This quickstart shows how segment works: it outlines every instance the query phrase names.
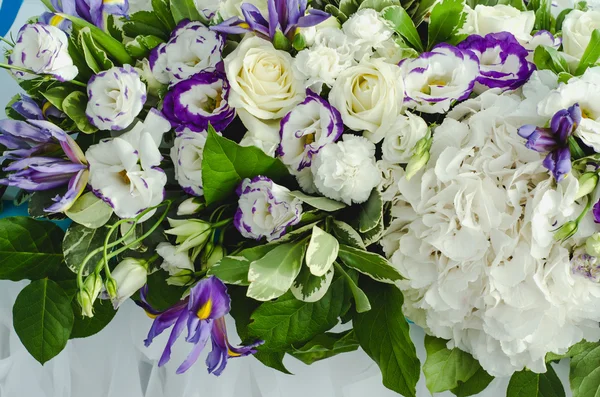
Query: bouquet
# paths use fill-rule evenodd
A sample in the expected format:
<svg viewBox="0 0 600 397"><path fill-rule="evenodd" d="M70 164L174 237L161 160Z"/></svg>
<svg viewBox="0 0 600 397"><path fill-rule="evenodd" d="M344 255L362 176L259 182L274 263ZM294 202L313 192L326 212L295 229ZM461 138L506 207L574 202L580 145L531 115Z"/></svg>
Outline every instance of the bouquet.
<svg viewBox="0 0 600 397"><path fill-rule="evenodd" d="M3 64L25 90L8 104L0 129L2 171L0 184L14 190L16 204L26 203L30 216L0 219L0 280L31 280L14 302L14 327L24 346L42 364L56 356L71 339L93 336L110 322L121 304L131 299L154 320L145 346L162 333L170 334L158 366L168 363L174 343L189 343L190 354L175 370L181 374L195 364L211 340L206 363L209 373L220 375L230 359L251 355L269 367L288 373L282 361L288 354L308 364L361 347L380 366L384 385L404 396L413 396L422 369L430 392L450 391L458 396L474 395L485 389L494 377L511 377L506 396L565 396L565 390L551 363L571 359L570 386L575 397L595 396L600 389L597 371L600 358L600 193L598 188L600 153L600 13L584 2L553 5L550 0L510 1L436 0L113 0L43 0L49 11L23 26L15 38L5 38L6 60ZM408 319L425 329L427 358L422 366L410 337ZM240 343L232 343L224 318L233 315ZM52 221L70 220L65 232Z"/></svg>

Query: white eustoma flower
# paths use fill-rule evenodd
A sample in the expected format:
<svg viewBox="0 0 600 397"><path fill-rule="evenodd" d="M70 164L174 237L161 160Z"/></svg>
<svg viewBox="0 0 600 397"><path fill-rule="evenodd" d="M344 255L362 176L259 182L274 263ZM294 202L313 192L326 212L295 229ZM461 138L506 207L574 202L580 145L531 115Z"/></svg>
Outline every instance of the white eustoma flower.
<svg viewBox="0 0 600 397"><path fill-rule="evenodd" d="M419 140L425 137L428 132L428 127L426 122L419 116L406 111L406 116L399 116L395 123L392 127L390 131L383 140L382 149L382 154L383 160L393 164L406 163L411 158L413 149Z"/></svg>
<svg viewBox="0 0 600 397"><path fill-rule="evenodd" d="M164 198L164 187L167 181L165 173L159 168L162 158L159 148L163 134L171 129L170 123L157 111L153 110L148 115L144 122L138 122L132 129L118 137L101 141L98 145L92 145L85 154L90 166L90 185L96 195L113 207L115 214L122 218L133 218L145 209L160 204ZM141 221L146 220L155 212L151 210Z"/></svg>
<svg viewBox="0 0 600 397"><path fill-rule="evenodd" d="M560 110L568 108L577 102L581 109L583 117L574 134L582 139L585 144L591 147L596 151L600 151L600 67L594 67L586 70L583 76L577 78L573 78L566 83L561 83L556 89L551 91L539 104L537 108L539 114L549 120L554 114Z"/></svg>
<svg viewBox="0 0 600 397"><path fill-rule="evenodd" d="M184 19L171 34L169 41L154 48L149 56L150 66L156 79L163 84L175 84L188 78L202 71L212 71L222 59L222 51L225 41L223 36L209 29L200 22L191 22Z"/></svg>
<svg viewBox="0 0 600 397"><path fill-rule="evenodd" d="M374 188L380 184L381 174L375 162L375 145L363 137L347 134L337 144L328 144L322 148L313 160L311 169L317 190L326 197L349 204L365 202Z"/></svg>
<svg viewBox="0 0 600 397"><path fill-rule="evenodd" d="M188 270L195 271L192 260L190 259L188 251L179 251L177 247L165 242L158 244L156 251L163 259L163 263L161 264L161 268L166 271L173 277L183 270Z"/></svg>
<svg viewBox="0 0 600 397"><path fill-rule="evenodd" d="M348 39L349 43L356 48L355 57L357 61L361 61L366 57L368 58L373 54L374 50L378 48L393 35L393 31L380 17L377 11L369 8L365 8L356 12L341 26Z"/></svg>
<svg viewBox="0 0 600 397"><path fill-rule="evenodd" d="M563 50L566 54L578 59L582 57L591 39L592 34L595 29L600 29L600 11L590 10L585 12L580 10L573 10L568 13L563 22L562 28L563 46Z"/></svg>
<svg viewBox="0 0 600 397"><path fill-rule="evenodd" d="M182 131L177 133L170 155L175 167L175 177L177 181L186 193L197 196L203 196L202 169L202 165L203 153L207 138L207 133L204 131L200 132L196 132L186 128Z"/></svg>
<svg viewBox="0 0 600 397"><path fill-rule="evenodd" d="M146 88L135 68L126 65L122 67L116 67L100 73L92 77L87 85L88 100L86 115L93 125L102 130L122 130L130 126L142 109L147 99Z"/></svg>
<svg viewBox="0 0 600 397"><path fill-rule="evenodd" d="M305 91L303 81L293 68L293 59L289 53L275 49L272 43L255 36L247 35L233 52L225 58L225 70L230 86L229 106L241 110L239 114L245 125L246 119L251 117L261 120L273 120L280 119L284 116L296 105L303 100Z"/></svg>
<svg viewBox="0 0 600 397"><path fill-rule="evenodd" d="M535 16L534 11L521 11L511 6L500 4L493 6L486 6L479 4L473 10L469 7L465 5L465 10L468 14L467 22L462 30L470 34L478 34L484 36L490 33L508 32L514 35L519 41L524 42L530 40L535 21Z"/></svg>
<svg viewBox="0 0 600 397"><path fill-rule="evenodd" d="M75 79L78 73L78 68L74 66L73 61L68 51L68 38L66 34L56 27L39 23L27 24L22 27L18 34L16 42L8 59L8 63L11 65L31 70L34 74L18 71L13 72L17 77L27 80L37 78L36 74L50 74L60 81L69 81Z"/></svg>
<svg viewBox="0 0 600 397"><path fill-rule="evenodd" d="M116 283L117 288L116 293L117 296L112 299L112 302L115 310L124 302L128 299L136 292L140 290L147 282L147 275L148 271L147 266L147 262L132 258L126 258L119 263L111 273L112 277Z"/></svg>
<svg viewBox="0 0 600 397"><path fill-rule="evenodd" d="M356 131L365 131L364 136L375 143L380 142L391 127L402 110L404 98L404 85L401 70L398 66L389 64L380 59L371 59L348 69L340 74L331 91L329 97L331 104L341 113L342 119L347 126Z"/></svg>

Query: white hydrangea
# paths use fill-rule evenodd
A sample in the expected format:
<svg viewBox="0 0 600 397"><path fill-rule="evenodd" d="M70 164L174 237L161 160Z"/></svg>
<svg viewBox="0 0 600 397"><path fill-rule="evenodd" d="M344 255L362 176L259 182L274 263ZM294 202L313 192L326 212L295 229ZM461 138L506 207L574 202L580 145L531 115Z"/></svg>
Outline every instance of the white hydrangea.
<svg viewBox="0 0 600 397"><path fill-rule="evenodd" d="M384 197L393 194L393 226L381 243L391 261L407 279L397 283L404 292L406 315L434 336L450 340L450 347L457 347L472 354L491 375L508 376L525 368L538 372L546 372L545 357L548 352L563 353L572 345L583 339L600 340L600 284L573 271L569 256L570 246L558 246L552 237L555 227L575 218L581 211L584 203L573 200L578 189L578 178L570 177L557 186L541 163L544 155L525 148L523 140L517 134L517 128L530 121L517 113L524 102L520 96L489 91L480 96L458 105L435 131L430 160L426 168L409 181L404 178L402 169L391 167L387 172L389 179ZM578 245L586 241L581 237L592 234L593 220L587 215L573 241Z"/></svg>

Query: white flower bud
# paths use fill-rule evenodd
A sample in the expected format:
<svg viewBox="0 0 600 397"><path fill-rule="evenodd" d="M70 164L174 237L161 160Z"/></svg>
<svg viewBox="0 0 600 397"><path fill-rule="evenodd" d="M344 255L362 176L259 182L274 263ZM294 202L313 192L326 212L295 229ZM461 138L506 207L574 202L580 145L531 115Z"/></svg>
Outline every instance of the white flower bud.
<svg viewBox="0 0 600 397"><path fill-rule="evenodd" d="M200 198L193 197L186 200L182 202L179 206L177 211L177 215L180 216L193 215L199 212L205 208L205 205Z"/></svg>
<svg viewBox="0 0 600 397"><path fill-rule="evenodd" d="M103 285L101 277L95 273L91 273L86 279L84 283L83 289L77 294L77 300L80 305L82 309L82 316L89 317L94 317L93 308L94 304L102 290Z"/></svg>
<svg viewBox="0 0 600 397"><path fill-rule="evenodd" d="M146 261L133 258L126 258L120 262L112 272L112 279L117 283L116 296L112 299L113 305L116 309L124 302L147 283L147 263Z"/></svg>

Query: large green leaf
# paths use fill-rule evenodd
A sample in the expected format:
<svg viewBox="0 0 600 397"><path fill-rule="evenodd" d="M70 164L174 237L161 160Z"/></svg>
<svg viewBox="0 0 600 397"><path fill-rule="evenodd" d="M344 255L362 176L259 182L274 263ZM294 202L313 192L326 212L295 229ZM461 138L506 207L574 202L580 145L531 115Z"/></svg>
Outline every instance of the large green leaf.
<svg viewBox="0 0 600 397"><path fill-rule="evenodd" d="M570 379L571 389L573 393L573 397L596 397L600 396L600 344L596 343L594 346L590 346L572 357L570 365Z"/></svg>
<svg viewBox="0 0 600 397"><path fill-rule="evenodd" d="M67 96L73 91L70 87L62 86L58 86L50 89L46 91L41 93L50 103L58 109L62 111L63 109L62 105Z"/></svg>
<svg viewBox="0 0 600 397"><path fill-rule="evenodd" d="M382 13L383 18L390 22L396 32L405 39L416 50L422 52L424 51L423 44L412 20L404 8L400 6L391 6L383 10Z"/></svg>
<svg viewBox="0 0 600 397"><path fill-rule="evenodd" d="M285 351L291 346L301 346L316 336L331 329L338 323L338 318L346 312L350 305L350 293L346 287L344 278L336 277L324 298L314 303L307 303L295 299L291 291L274 301L263 303L252 315L253 322L249 325L249 335L266 342L258 349L264 351Z"/></svg>
<svg viewBox="0 0 600 397"><path fill-rule="evenodd" d="M124 23L123 28L125 34L132 38L136 38L138 36L156 36L163 40L168 40L170 30L162 22L157 13L145 11L140 11L130 15L129 20Z"/></svg>
<svg viewBox="0 0 600 397"><path fill-rule="evenodd" d="M186 291L186 288L171 285L167 284L168 275L164 270L160 270L148 276L147 282L148 288L147 299L149 304L156 310L163 311L168 309L180 301Z"/></svg>
<svg viewBox="0 0 600 397"><path fill-rule="evenodd" d="M292 352L291 355L301 361L308 365L320 360L326 359L342 353L353 351L357 350L360 346L352 329L341 333L325 333L317 336L300 348Z"/></svg>
<svg viewBox="0 0 600 397"><path fill-rule="evenodd" d="M575 73L577 75L581 75L590 67L594 66L597 62L600 57L600 30L595 28L592 33L590 41L582 57Z"/></svg>
<svg viewBox="0 0 600 397"><path fill-rule="evenodd" d="M345 265L362 273L370 277L379 282L392 283L403 278L393 266L383 257L377 254L361 250L345 245L341 245L339 251L339 257Z"/></svg>
<svg viewBox="0 0 600 397"><path fill-rule="evenodd" d="M152 0L152 7L154 12L159 20L166 26L168 31L172 31L175 29L176 25L175 21L171 12L170 7L169 0Z"/></svg>
<svg viewBox="0 0 600 397"><path fill-rule="evenodd" d="M80 91L74 91L66 97L63 103L63 111L69 118L75 122L79 130L84 133L87 134L95 133L99 129L91 124L86 114L86 109L88 101L88 98L86 94Z"/></svg>
<svg viewBox="0 0 600 397"><path fill-rule="evenodd" d="M365 233L377 227L383 216L383 201L380 193L377 189L373 189L369 198L365 203L360 204L360 210L358 216L358 223L359 227L358 232Z"/></svg>
<svg viewBox="0 0 600 397"><path fill-rule="evenodd" d="M91 229L81 225L73 223L68 229L64 237L62 246L66 264L75 274L83 263L84 259L93 251L104 246L105 240L109 230L106 226L95 229ZM96 266L102 258L102 252L94 254L86 264L83 274L88 275ZM114 242L117 237L118 231L112 233L110 243Z"/></svg>
<svg viewBox="0 0 600 397"><path fill-rule="evenodd" d="M564 388L560 380L551 365L547 365L547 372L543 374L539 374L526 370L515 373L510 380L507 391L507 397L564 397L565 393Z"/></svg>
<svg viewBox="0 0 600 397"><path fill-rule="evenodd" d="M430 20L428 28L428 48L431 49L436 44L449 41L462 26L466 19L466 14L464 11L464 5L463 0L442 0L433 7L431 11Z"/></svg>
<svg viewBox="0 0 600 397"><path fill-rule="evenodd" d="M90 28L86 27L79 31L79 40L80 48L82 48L86 62L92 71L97 74L102 71L111 69L114 65L106 53L101 47L97 45L92 36Z"/></svg>
<svg viewBox="0 0 600 397"><path fill-rule="evenodd" d="M54 224L50 222L36 220L26 217L8 217L0 220L0 279L16 281L27 279L35 280L43 278L57 269L63 260L61 245L62 238L64 234L62 230Z"/></svg>
<svg viewBox="0 0 600 397"><path fill-rule="evenodd" d="M290 290L297 299L306 302L315 302L321 299L327 292L332 282L334 274L333 266L324 276L316 276L312 274L307 266L303 266L299 274L291 286Z"/></svg>
<svg viewBox="0 0 600 397"><path fill-rule="evenodd" d="M595 342L589 342L583 339L582 341L572 346L565 354L561 354L549 353L546 356L546 363L553 361L558 361L565 358L571 358L584 352L589 349L594 347L599 344Z"/></svg>
<svg viewBox="0 0 600 397"><path fill-rule="evenodd" d="M170 0L170 6L171 10L175 23L178 23L182 20L187 19L191 21L199 21L203 19L200 14L193 0Z"/></svg>
<svg viewBox="0 0 600 397"><path fill-rule="evenodd" d="M427 354L427 358L423 366L423 371L425 375L427 387L431 393L437 393L457 388L460 382L465 382L474 376L481 367L479 363L469 354L457 348L450 350L446 347L447 341L427 335L425 338L425 347Z"/></svg>
<svg viewBox="0 0 600 397"><path fill-rule="evenodd" d="M232 256L226 256L208 270L208 275L213 275L220 279L227 284L240 285L245 286L249 285L248 274L251 263L261 258L276 247L276 244L266 244L251 248L246 249Z"/></svg>
<svg viewBox="0 0 600 397"><path fill-rule="evenodd" d="M470 378L465 382L459 381L458 386L450 391L458 397L466 397L478 394L487 388L487 387L491 382L494 378L494 377L488 374L482 367Z"/></svg>
<svg viewBox="0 0 600 397"><path fill-rule="evenodd" d="M287 292L300 272L306 249L306 239L294 242L279 245L265 255L261 258L252 262L249 269L248 278L250 285L247 292L247 296L260 301L267 301L279 297Z"/></svg>
<svg viewBox="0 0 600 397"><path fill-rule="evenodd" d="M82 316L80 307L76 300L72 300L72 308L75 315L75 321L70 335L70 339L81 338L86 338L96 334L103 330L113 319L117 312L109 301L97 300L94 305L94 317L91 318Z"/></svg>
<svg viewBox="0 0 600 397"><path fill-rule="evenodd" d="M343 275L346 280L354 298L357 313L362 313L371 310L371 306L368 298L364 292L358 286L355 281L346 271L341 265L335 263L336 270Z"/></svg>
<svg viewBox="0 0 600 397"><path fill-rule="evenodd" d="M43 364L59 354L67 344L73 326L74 316L71 306L71 300L56 283L48 279L43 279L33 282L22 290L16 299L13 309L13 324L16 332L24 346L37 361Z"/></svg>
<svg viewBox="0 0 600 397"><path fill-rule="evenodd" d="M551 47L545 46L539 46L535 48L533 60L538 70L543 70L547 69L552 71L556 74L563 73L569 73L569 67L566 60L564 58L557 50Z"/></svg>
<svg viewBox="0 0 600 397"><path fill-rule="evenodd" d="M66 211L66 215L75 222L88 228L92 229L96 229L105 225L111 217L113 213L113 209L109 205L99 198L92 192L88 192L77 199L71 208Z"/></svg>
<svg viewBox="0 0 600 397"><path fill-rule="evenodd" d="M367 279L367 283L360 284L365 291L372 305L373 309L364 313L355 314L353 322L355 334L362 348L378 365L382 373L384 386L406 397L416 397L416 385L420 375L420 363L417 357L415 347L409 335L409 326L404 317L402 307L404 298L401 292L397 287L374 282Z"/></svg>
<svg viewBox="0 0 600 397"><path fill-rule="evenodd" d="M314 226L310 241L306 253L306 263L312 274L318 277L325 275L332 268L333 264L338 255L339 247L339 243L334 237L317 226Z"/></svg>
<svg viewBox="0 0 600 397"><path fill-rule="evenodd" d="M334 220L332 224L332 231L335 236L340 243L359 249L366 250L366 247L361 237L357 231L348 224L342 221Z"/></svg>
<svg viewBox="0 0 600 397"><path fill-rule="evenodd" d="M275 180L290 175L280 160L269 157L257 147L243 147L232 141L218 135L214 130L209 128L208 136L203 153L202 170L204 196L208 205L223 200L233 193L235 189L243 179L263 175Z"/></svg>

